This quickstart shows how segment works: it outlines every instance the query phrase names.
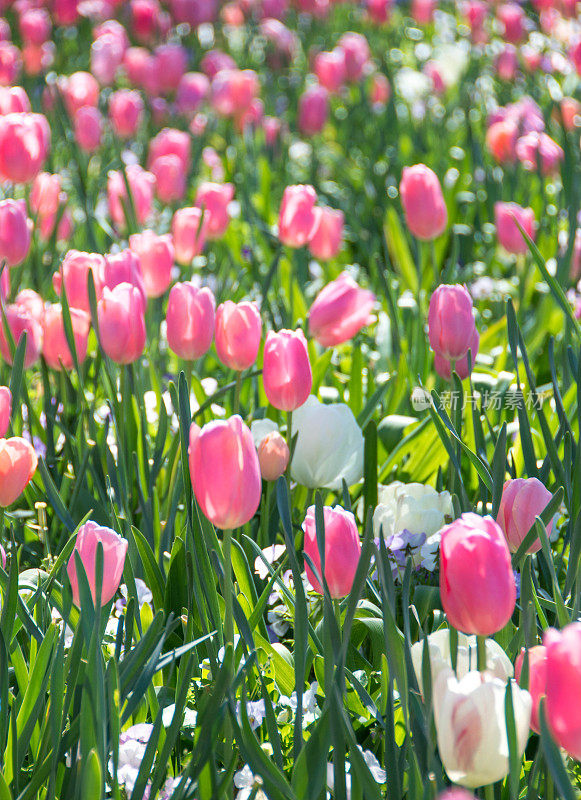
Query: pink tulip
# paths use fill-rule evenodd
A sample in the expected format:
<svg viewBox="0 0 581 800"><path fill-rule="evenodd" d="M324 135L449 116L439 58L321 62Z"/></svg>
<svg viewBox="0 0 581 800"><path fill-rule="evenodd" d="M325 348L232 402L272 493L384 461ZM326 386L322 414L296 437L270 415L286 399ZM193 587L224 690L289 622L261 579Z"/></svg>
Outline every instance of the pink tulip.
<svg viewBox="0 0 581 800"><path fill-rule="evenodd" d="M465 355L455 361L454 370L462 381L470 375L468 352L471 352L471 365L473 368L479 347L479 335L477 330L474 326L468 349ZM436 350L434 353L434 368L438 375L446 380L450 380L452 372L451 365L451 361L440 354Z"/></svg>
<svg viewBox="0 0 581 800"><path fill-rule="evenodd" d="M578 74L581 75L581 38L575 37L571 44L569 51L569 56Z"/></svg>
<svg viewBox="0 0 581 800"><path fill-rule="evenodd" d="M179 158L182 165L182 169L186 174L190 168L191 152L191 144L190 137L186 132L171 128L165 128L151 140L149 148L148 161L149 168L151 168L156 160L164 156L174 155Z"/></svg>
<svg viewBox="0 0 581 800"><path fill-rule="evenodd" d="M101 85L106 86L112 85L116 78L117 72L123 62L124 54L124 44L114 35L107 33L96 38L91 47L90 56L90 66L91 72L96 78Z"/></svg>
<svg viewBox="0 0 581 800"><path fill-rule="evenodd" d="M489 127L486 136L486 147L499 164L513 163L516 159L516 144L518 137L518 126L512 119L506 119L494 123Z"/></svg>
<svg viewBox="0 0 581 800"><path fill-rule="evenodd" d="M151 214L155 184L155 178L153 174L144 170L137 164L130 164L125 170L132 197L138 224L143 225ZM125 227L126 219L121 199L126 203L128 203L125 181L121 172L115 171L109 173L107 186L109 209L113 222L120 227Z"/></svg>
<svg viewBox="0 0 581 800"><path fill-rule="evenodd" d="M12 395L8 386L0 386L0 439L4 438L8 429L10 422L12 407Z"/></svg>
<svg viewBox="0 0 581 800"><path fill-rule="evenodd" d="M200 65L203 73L212 81L221 70L235 70L237 67L236 63L230 55L218 50L211 50L206 53L201 60Z"/></svg>
<svg viewBox="0 0 581 800"><path fill-rule="evenodd" d="M247 369L256 361L262 334L262 323L260 314L255 304L245 301L237 304L229 300L219 306L216 313L216 323L215 338L218 357L223 364L233 370L240 371Z"/></svg>
<svg viewBox="0 0 581 800"><path fill-rule="evenodd" d="M15 299L15 305L26 310L34 320L41 323L44 315L44 301L38 293L30 289L24 289L19 292Z"/></svg>
<svg viewBox="0 0 581 800"><path fill-rule="evenodd" d="M373 105L379 107L385 106L388 102L391 96L391 86L386 76L381 73L375 73L372 78L370 93L370 99Z"/></svg>
<svg viewBox="0 0 581 800"><path fill-rule="evenodd" d="M7 439L0 439L0 506L5 508L11 505L18 499L33 476L37 467L37 456L33 447L27 440L19 437L14 437Z"/></svg>
<svg viewBox="0 0 581 800"><path fill-rule="evenodd" d="M535 521L535 517L540 515L550 500L552 495L538 479L534 478L522 479L522 478L509 480L504 483L501 501L497 517L497 521L504 533L511 552L516 552ZM534 553L541 549L541 541L536 537L527 553ZM547 535L549 535L552 527L552 520L546 526Z"/></svg>
<svg viewBox="0 0 581 800"><path fill-rule="evenodd" d="M21 55L19 49L10 42L4 41L0 41L0 85L5 86L13 85L18 79L22 65Z"/></svg>
<svg viewBox="0 0 581 800"><path fill-rule="evenodd" d="M518 58L516 48L508 42L496 58L495 65L498 76L501 80L508 82L514 81L517 75L518 69Z"/></svg>
<svg viewBox="0 0 581 800"><path fill-rule="evenodd" d="M139 292L142 298L144 310L147 305L147 298L140 259L136 252L131 249L125 249L113 254L109 254L105 256L105 264L103 272L103 286L112 289L123 283L128 283L134 286Z"/></svg>
<svg viewBox="0 0 581 800"><path fill-rule="evenodd" d="M78 8L79 0L54 0L52 7L52 14L56 25L71 26L78 20L79 16Z"/></svg>
<svg viewBox="0 0 581 800"><path fill-rule="evenodd" d="M228 208L234 197L234 186L230 183L223 184L208 182L204 182L198 187L195 200L195 206L203 208L207 217L207 227L206 234L208 239L217 239L222 237L227 230L230 220Z"/></svg>
<svg viewBox="0 0 581 800"><path fill-rule="evenodd" d="M482 517L473 513L464 513L458 520L442 528L440 550L440 592L443 608L448 618L449 624L464 633L482 636L491 636L507 624L514 610L516 599L516 589L509 551L502 530L490 516Z"/></svg>
<svg viewBox="0 0 581 800"><path fill-rule="evenodd" d="M516 144L516 154L518 159L523 165L525 169L536 172L538 168L538 161L540 161L541 169L543 175L550 175L556 173L560 164L564 157L564 153L561 147L545 133L531 132L519 138Z"/></svg>
<svg viewBox="0 0 581 800"><path fill-rule="evenodd" d="M180 200L184 197L186 190L187 173L185 172L183 163L177 155L173 154L168 154L157 158L151 165L151 170L156 180L156 194L159 200L165 204L170 204Z"/></svg>
<svg viewBox="0 0 581 800"><path fill-rule="evenodd" d="M161 13L161 9L157 0L131 0L131 29L136 39L140 42L149 43L153 40L158 29L158 17Z"/></svg>
<svg viewBox="0 0 581 800"><path fill-rule="evenodd" d="M141 96L136 90L119 90L111 95L109 99L109 115L113 129L120 138L127 139L135 136L143 119L144 111L144 104Z"/></svg>
<svg viewBox="0 0 581 800"><path fill-rule="evenodd" d="M191 118L199 109L208 95L210 90L210 82L207 76L202 73L194 72L190 72L183 75L178 86L176 96L176 107L179 113L187 117Z"/></svg>
<svg viewBox="0 0 581 800"><path fill-rule="evenodd" d="M543 639L543 644L546 650L546 713L550 729L558 745L566 750L568 754L581 762L581 622L573 622L559 632L553 629L546 630Z"/></svg>
<svg viewBox="0 0 581 800"><path fill-rule="evenodd" d="M339 48L335 48L334 50L321 52L315 57L314 66L314 72L321 86L331 93L336 93L341 89L345 82L346 78L345 58L344 51Z"/></svg>
<svg viewBox="0 0 581 800"><path fill-rule="evenodd" d="M366 0L366 10L371 20L375 23L380 25L385 23L389 20L393 4L393 0Z"/></svg>
<svg viewBox="0 0 581 800"><path fill-rule="evenodd" d="M98 304L98 317L100 342L106 354L114 361L119 364L130 364L137 360L143 352L146 339L145 314L145 306L143 297L138 288L130 283L120 283L112 289L104 288L102 297Z"/></svg>
<svg viewBox="0 0 581 800"><path fill-rule="evenodd" d="M503 38L508 42L514 44L518 44L524 36L525 32L526 15L523 9L517 3L509 2L499 6L497 10L497 17L503 30Z"/></svg>
<svg viewBox="0 0 581 800"><path fill-rule="evenodd" d="M418 164L411 167L404 167L399 189L407 225L411 233L421 240L432 240L441 235L446 229L448 221L448 214L441 187L437 176L431 169L423 164Z"/></svg>
<svg viewBox="0 0 581 800"><path fill-rule="evenodd" d="M22 113L31 111L30 101L24 89L19 86L14 87L0 87L0 115L4 116L11 113Z"/></svg>
<svg viewBox="0 0 581 800"><path fill-rule="evenodd" d="M40 8L28 8L23 11L19 20L19 27L22 38L25 42L36 45L40 45L46 41L50 36L51 30L51 19L46 9Z"/></svg>
<svg viewBox="0 0 581 800"><path fill-rule="evenodd" d="M56 370L63 369L69 371L73 368L73 360L65 333L61 305L49 305L45 310L43 321L43 345L42 349L43 355L49 367ZM70 308L70 313L76 352L79 364L83 363L86 357L89 331L90 327L90 318L87 313L79 309Z"/></svg>
<svg viewBox="0 0 581 800"><path fill-rule="evenodd" d="M104 277L105 259L102 255L95 253L86 253L71 249L66 255L59 270L53 274L53 285L57 295L61 294L63 282L65 287L68 303L71 308L77 308L90 313L90 307L88 291L88 280L89 272L92 273L97 300L101 298Z"/></svg>
<svg viewBox="0 0 581 800"><path fill-rule="evenodd" d="M448 789L438 795L437 800L478 800L473 794L466 790L458 787L454 787L449 789Z"/></svg>
<svg viewBox="0 0 581 800"><path fill-rule="evenodd" d="M0 118L0 178L13 183L30 183L41 169L49 150L50 144L50 128L45 117L39 114L19 113L12 113Z"/></svg>
<svg viewBox="0 0 581 800"><path fill-rule="evenodd" d="M262 478L267 481L275 481L284 474L289 462L290 452L286 441L278 431L272 431L263 438L257 449Z"/></svg>
<svg viewBox="0 0 581 800"><path fill-rule="evenodd" d="M207 519L220 529L233 529L245 524L253 517L260 503L262 485L258 457L250 431L239 416L235 415L229 419L211 422L200 429L195 423L191 425L189 443L189 463L192 486L197 501Z"/></svg>
<svg viewBox="0 0 581 800"><path fill-rule="evenodd" d="M308 244L309 250L314 257L321 260L327 260L336 256L339 252L341 248L343 237L343 232L344 216L342 211L325 207L319 207L314 209L315 219L315 223L311 239Z"/></svg>
<svg viewBox="0 0 581 800"><path fill-rule="evenodd" d="M160 91L163 94L176 90L181 80L187 69L188 61L188 52L182 45L175 43L169 43L158 46L154 51L155 59L155 67L158 74Z"/></svg>
<svg viewBox="0 0 581 800"><path fill-rule="evenodd" d="M98 109L89 106L85 106L76 113L74 120L74 131L75 139L80 148L87 153L91 153L98 149L101 142L103 131L103 117Z"/></svg>
<svg viewBox="0 0 581 800"><path fill-rule="evenodd" d="M546 693L547 669L547 657L546 648L541 645L532 647L528 650L529 666L529 671L528 690L532 697L531 727L535 732L540 733L539 706L542 698ZM525 650L523 649L517 658L515 665L515 676L518 683L521 684L521 674L523 666Z"/></svg>
<svg viewBox="0 0 581 800"><path fill-rule="evenodd" d="M516 254L524 254L528 252L528 246L519 229L518 225L524 229L531 239L535 240L535 218L533 208L523 208L515 203L496 202L494 207L496 228L499 242L508 252Z"/></svg>
<svg viewBox="0 0 581 800"><path fill-rule="evenodd" d="M7 199L0 202L0 262L5 261L8 267L13 267L21 263L26 257L30 248L31 234L31 224L27 217L26 205L24 200L17 200Z"/></svg>
<svg viewBox="0 0 581 800"><path fill-rule="evenodd" d="M282 243L295 248L301 247L308 243L313 235L317 221L314 207L318 197L313 187L309 185L295 185L285 187L279 213L279 220L278 224L279 238Z"/></svg>
<svg viewBox="0 0 581 800"><path fill-rule="evenodd" d="M450 361L456 361L465 356L473 342L473 337L475 328L472 299L466 288L458 284L452 285L441 284L434 292L430 300L428 319L430 345L435 353Z"/></svg>
<svg viewBox="0 0 581 800"><path fill-rule="evenodd" d="M258 77L253 70L222 69L214 77L211 85L210 102L216 113L222 116L230 116L239 115L246 111L259 93L259 86Z"/></svg>
<svg viewBox="0 0 581 800"><path fill-rule="evenodd" d="M267 336L264 349L263 364L263 382L266 395L271 405L281 410L292 411L304 404L310 393L312 386L312 373L308 353L306 340L302 331L282 330L278 332L270 331Z"/></svg>
<svg viewBox="0 0 581 800"><path fill-rule="evenodd" d="M376 301L375 295L370 291L361 289L355 281L344 271L339 277L325 286L318 294L311 307L308 318L309 334L320 344L324 347L332 347L343 343L354 337L361 329L371 321L371 311Z"/></svg>
<svg viewBox="0 0 581 800"><path fill-rule="evenodd" d="M427 26L433 21L434 13L437 7L437 0L413 0L411 10L411 14L416 23L421 26Z"/></svg>
<svg viewBox="0 0 581 800"><path fill-rule="evenodd" d="M191 361L199 358L207 352L211 344L214 332L215 316L215 298L209 287L199 288L190 282L175 283L170 292L169 296L166 319L168 344L171 350L184 360Z"/></svg>
<svg viewBox="0 0 581 800"><path fill-rule="evenodd" d="M0 276L0 305L3 305L6 301L10 293L10 278L9 269L5 267L1 269Z"/></svg>
<svg viewBox="0 0 581 800"><path fill-rule="evenodd" d="M331 598L336 599L344 597L350 593L360 557L361 547L359 535L353 514L338 506L324 508L324 546L325 562L324 575L321 575L322 570L316 530L315 507L310 505L303 523L304 537L304 552L310 559L317 571L318 575L326 580ZM305 557L305 569L310 584L318 594L323 594L322 587Z"/></svg>
<svg viewBox="0 0 581 800"><path fill-rule="evenodd" d="M94 77L89 72L75 72L69 76L59 79L59 89L62 93L66 108L70 117L74 118L79 109L85 106L97 107L99 98L100 91L98 83Z"/></svg>
<svg viewBox="0 0 581 800"><path fill-rule="evenodd" d="M135 253L139 259L145 292L147 297L159 297L163 295L171 283L171 275L174 262L174 248L171 234L158 235L153 230L145 230L140 233L129 236L129 244L131 251Z"/></svg>
<svg viewBox="0 0 581 800"><path fill-rule="evenodd" d="M152 54L146 49L142 47L131 47L126 50L123 60L123 66L130 84L137 87L145 88L147 84L151 74L154 70L154 66L155 60Z"/></svg>
<svg viewBox="0 0 581 800"><path fill-rule="evenodd" d="M319 85L315 85L306 89L299 99L298 116L298 126L301 133L306 136L311 136L321 132L327 120L329 113L329 102L328 93L326 89Z"/></svg>
<svg viewBox="0 0 581 800"><path fill-rule="evenodd" d="M41 320L37 319L28 309L19 304L9 305L5 308L6 320L16 347L26 331L27 339L24 361L25 368L29 368L38 360L42 348L43 336L43 330ZM11 347L5 332L4 319L0 327L0 352L9 365L13 363Z"/></svg>
<svg viewBox="0 0 581 800"><path fill-rule="evenodd" d="M340 38L338 44L343 51L345 56L345 64L347 80L350 82L356 82L360 80L366 72L370 64L371 53L367 40L362 34L351 32L346 32Z"/></svg>
<svg viewBox="0 0 581 800"><path fill-rule="evenodd" d="M61 179L60 175L41 172L35 177L29 198L30 210L36 215L41 237L47 240L52 235L59 211L60 206L66 202L68 196L62 190ZM60 221L59 230L65 225L66 216L62 216Z"/></svg>
<svg viewBox="0 0 581 800"><path fill-rule="evenodd" d="M76 564L75 553L79 554L87 577L94 604L97 598L97 558L98 545L102 544L103 554L103 570L100 596L101 604L105 605L113 598L119 587L123 572L128 546L128 542L110 528L101 526L90 520L79 529L74 547L67 565L67 573L71 586L75 605L80 606L80 597Z"/></svg>
<svg viewBox="0 0 581 800"><path fill-rule="evenodd" d="M172 222L172 232L176 259L180 264L187 265L202 252L206 239L207 221L206 216L201 209L193 207L179 209L175 212Z"/></svg>

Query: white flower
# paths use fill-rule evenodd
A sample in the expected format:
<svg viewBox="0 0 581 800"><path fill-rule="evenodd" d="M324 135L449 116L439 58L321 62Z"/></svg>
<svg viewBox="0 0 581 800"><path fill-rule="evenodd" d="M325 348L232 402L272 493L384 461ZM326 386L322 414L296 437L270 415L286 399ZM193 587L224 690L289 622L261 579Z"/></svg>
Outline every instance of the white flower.
<svg viewBox="0 0 581 800"><path fill-rule="evenodd" d="M183 728L192 728L196 727L197 713L195 710L186 707L184 711L184 717L182 725ZM171 704L163 709L162 714L162 720L164 727L169 727L172 723L175 713L176 704Z"/></svg>
<svg viewBox="0 0 581 800"><path fill-rule="evenodd" d="M428 642L432 680L433 685L441 671L451 668L452 664L450 648L450 632L448 628L443 628L429 635ZM505 682L514 675L513 664L499 644L494 639L486 638L487 671L493 676ZM476 669L477 663L477 640L475 635L469 636L458 632L458 640L456 670L456 674L459 679L463 678L469 671ZM422 669L422 664L424 640L412 644L411 651L411 656L419 687L423 692Z"/></svg>
<svg viewBox="0 0 581 800"><path fill-rule="evenodd" d="M505 718L505 698L507 683L486 672L470 671L459 681L451 669L443 669L434 684L434 713L439 753L448 776L452 782L470 788L491 784L504 778L509 772L509 752ZM532 701L530 694L511 680L511 686L518 754L521 759L528 739Z"/></svg>
<svg viewBox="0 0 581 800"><path fill-rule="evenodd" d="M363 750L361 746L357 745L360 750L367 765L368 766L373 777L377 783L382 784L386 782L386 771L382 769L377 758L371 750Z"/></svg>
<svg viewBox="0 0 581 800"><path fill-rule="evenodd" d="M146 603L151 604L153 600L152 592L143 580L139 578L135 578L135 587L136 585L138 603L140 608ZM126 602L128 599L128 589L125 583L120 586L120 592Z"/></svg>
<svg viewBox="0 0 581 800"><path fill-rule="evenodd" d="M129 798L135 785L146 749L149 738L153 729L153 725L148 723L139 723L122 732L119 738L119 755L117 777L120 786L124 786ZM111 761L108 768L113 769L113 765Z"/></svg>
<svg viewBox="0 0 581 800"><path fill-rule="evenodd" d="M432 90L431 82L428 76L421 72L405 67L398 71L395 77L395 85L397 93L409 104L412 105L418 101L426 99Z"/></svg>
<svg viewBox="0 0 581 800"><path fill-rule="evenodd" d="M446 522L446 517L451 517L453 513L451 497L448 491L439 493L431 487L420 483L411 483L407 484L397 481L385 486L379 487L378 504L373 515L374 533L378 539L382 532L385 539L406 530L411 534L425 534L429 539L439 532ZM430 553L436 540L430 542Z"/></svg>
<svg viewBox="0 0 581 800"><path fill-rule="evenodd" d="M254 789L262 785L262 780L254 774L247 764L242 769L235 773L234 778L234 786L239 789L235 800L247 800L251 796ZM260 788L255 795L256 800L267 800L266 796Z"/></svg>
<svg viewBox="0 0 581 800"><path fill-rule="evenodd" d="M363 435L350 408L344 404L324 404L311 394L304 404L293 413L293 435L298 434L297 440L291 467L291 475L294 480L309 488L323 488L341 490L343 478L349 487L362 479L364 443Z"/></svg>
<svg viewBox="0 0 581 800"><path fill-rule="evenodd" d="M256 701L248 701L246 705L246 710L250 725L253 731L259 728L263 721L265 716L265 703L263 699ZM237 708L238 718L240 715L240 701L238 701Z"/></svg>
<svg viewBox="0 0 581 800"><path fill-rule="evenodd" d="M262 549L262 553L266 561L271 565L280 559L283 554L286 553L286 549L285 545L275 544ZM266 579L270 574L264 561L262 558L257 556L254 563L254 571L262 580Z"/></svg>
<svg viewBox="0 0 581 800"><path fill-rule="evenodd" d="M315 680L303 694L302 702L303 712L303 726L306 727L319 717L321 712L318 706L316 698L318 688L318 684ZM294 717L298 707L298 704L296 692L293 692L290 697L281 696L280 703L283 707L287 707L291 709Z"/></svg>

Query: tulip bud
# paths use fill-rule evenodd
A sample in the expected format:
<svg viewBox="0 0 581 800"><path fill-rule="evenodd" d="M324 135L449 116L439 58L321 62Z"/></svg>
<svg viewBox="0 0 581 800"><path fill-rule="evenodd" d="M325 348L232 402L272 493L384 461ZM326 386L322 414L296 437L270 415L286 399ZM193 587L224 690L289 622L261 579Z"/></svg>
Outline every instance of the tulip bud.
<svg viewBox="0 0 581 800"><path fill-rule="evenodd" d="M548 724L558 745L577 761L581 761L581 622L574 622L565 626L562 631L551 629L546 630L543 639L543 644L546 650L546 712Z"/></svg>
<svg viewBox="0 0 581 800"><path fill-rule="evenodd" d="M4 438L9 427L12 407L12 395L10 389L6 386L0 386L0 439Z"/></svg>
<svg viewBox="0 0 581 800"><path fill-rule="evenodd" d="M43 115L26 113L13 113L0 118L0 177L4 180L14 183L30 183L41 169L49 150L50 144L50 127L47 120Z"/></svg>
<svg viewBox="0 0 581 800"><path fill-rule="evenodd" d="M286 186L284 191L279 214L278 231L279 238L282 243L295 248L301 247L308 243L313 235L317 220L314 209L317 198L315 190L309 185Z"/></svg>
<svg viewBox="0 0 581 800"><path fill-rule="evenodd" d="M338 46L343 50L345 59L346 77L349 82L356 82L361 79L368 69L371 55L369 46L367 40L362 34L351 32L346 32L339 39Z"/></svg>
<svg viewBox="0 0 581 800"><path fill-rule="evenodd" d="M91 153L98 149L100 145L103 132L103 119L101 114L98 109L89 106L85 106L76 113L74 120L74 129L75 139L80 148L87 153Z"/></svg>
<svg viewBox="0 0 581 800"><path fill-rule="evenodd" d="M436 238L444 232L447 226L448 218L447 210L442 191L438 178L432 170L423 164L403 168L401 183L399 188L407 225L411 233L421 240L431 240Z"/></svg>
<svg viewBox="0 0 581 800"><path fill-rule="evenodd" d="M491 784L504 778L509 773L509 751L505 712L506 682L495 677L486 672L470 671L459 681L451 669L445 669L440 673L433 686L434 716L439 754L447 774L451 781L470 788ZM528 692L519 688L515 681L510 682L515 725L517 757L522 758L528 737L532 701Z"/></svg>
<svg viewBox="0 0 581 800"><path fill-rule="evenodd" d="M343 343L354 337L372 318L370 313L376 301L375 295L370 291L361 289L355 281L345 271L335 280L326 285L319 293L315 299L309 312L308 321L309 333L318 343L325 347L332 347Z"/></svg>
<svg viewBox="0 0 581 800"><path fill-rule="evenodd" d="M14 437L7 439L0 439L0 506L5 508L11 505L18 499L33 476L37 467L37 455L31 444L25 439L18 437Z"/></svg>
<svg viewBox="0 0 581 800"><path fill-rule="evenodd" d="M208 239L217 239L224 235L230 222L228 207L234 196L234 187L232 183L221 184L209 182L204 182L198 187L195 200L195 206L203 210L207 218L207 225L206 234Z"/></svg>
<svg viewBox="0 0 581 800"><path fill-rule="evenodd" d="M0 202L0 262L4 260L9 268L21 263L26 257L30 248L31 234L31 224L27 217L25 200L17 200L7 199Z"/></svg>
<svg viewBox="0 0 581 800"><path fill-rule="evenodd" d="M186 179L187 175L184 170L183 163L177 155L173 154L167 154L154 160L151 166L151 171L156 180L156 194L161 203L170 204L183 198L186 190Z"/></svg>
<svg viewBox="0 0 581 800"><path fill-rule="evenodd" d="M553 496L537 478L524 479L520 478L506 481L504 485L501 501L497 517L497 521L504 533L511 552L516 552L535 521L535 517L540 515ZM537 553L541 548L541 541L536 537L527 553ZM546 526L547 535L549 535L552 527L552 520Z"/></svg>
<svg viewBox="0 0 581 800"><path fill-rule="evenodd" d="M190 430L189 461L191 480L195 496L205 516L217 527L223 529L233 529L245 524L253 517L259 506L262 488L258 457L250 431L239 416L235 415L226 420L210 422L201 429L194 423Z"/></svg>
<svg viewBox="0 0 581 800"><path fill-rule="evenodd" d="M298 118L298 126L301 133L306 136L311 136L321 132L327 120L329 112L329 102L327 90L321 86L315 85L306 89L299 99Z"/></svg>
<svg viewBox="0 0 581 800"><path fill-rule="evenodd" d="M130 249L125 249L113 254L107 254L105 257L105 264L103 272L103 286L112 289L123 283L128 283L137 288L142 298L144 309L147 305L145 286L142 270L140 258L134 250Z"/></svg>
<svg viewBox="0 0 581 800"><path fill-rule="evenodd" d="M90 520L79 529L74 547L67 565L67 573L71 584L74 604L80 607L80 597L75 557L75 553L79 554L87 577L94 604L97 598L97 556L98 545L101 544L103 549L103 568L101 592L101 604L105 605L113 598L119 587L123 572L128 545L127 541L110 528L101 526Z"/></svg>
<svg viewBox="0 0 581 800"><path fill-rule="evenodd" d="M215 338L218 357L223 364L233 370L240 371L247 369L256 361L262 334L262 323L259 311L254 303L246 301L237 304L231 301L227 301L218 307L216 314L216 325Z"/></svg>
<svg viewBox="0 0 581 800"><path fill-rule="evenodd" d="M361 553L361 544L354 515L339 506L323 508L324 524L324 550L325 560L324 575L322 575L321 561L317 539L315 507L310 505L303 523L305 555L309 557L319 576L325 580L328 586L330 595L334 599L345 597L350 593ZM318 594L323 594L323 589L306 558L305 569L310 584Z"/></svg>
<svg viewBox="0 0 581 800"><path fill-rule="evenodd" d="M209 349L214 332L215 312L215 301L214 296L210 289L206 287L200 289L191 282L175 283L169 294L166 320L167 328L167 338L170 349L181 358L190 361L201 357Z"/></svg>
<svg viewBox="0 0 581 800"><path fill-rule="evenodd" d="M287 443L278 431L273 431L265 436L260 443L257 449L262 478L267 481L276 481L279 477L283 475L288 465L290 453Z"/></svg>
<svg viewBox="0 0 581 800"><path fill-rule="evenodd" d="M528 245L521 233L519 225L534 242L535 236L535 218L533 208L523 208L515 203L496 202L494 206L496 230L499 242L509 253L524 254L528 252Z"/></svg>
<svg viewBox="0 0 581 800"><path fill-rule="evenodd" d="M43 321L43 339L42 352L48 366L53 369L70 371L73 366L73 360L65 333L61 305L49 305L45 310ZM79 364L83 363L86 357L90 324L90 318L87 313L78 309L71 308L70 313L76 352Z"/></svg>
<svg viewBox="0 0 581 800"><path fill-rule="evenodd" d="M136 287L129 283L122 283L111 289L105 287L102 297L98 304L99 337L104 351L115 362L121 364L130 364L139 358L143 352L146 339L145 314L145 307L142 295Z"/></svg>
<svg viewBox="0 0 581 800"><path fill-rule="evenodd" d="M465 356L473 343L475 326L473 314L473 304L472 299L466 288L458 284L454 285L441 284L433 293L430 302L428 318L429 336L429 341L434 352L449 361L460 359Z"/></svg>
<svg viewBox="0 0 581 800"><path fill-rule="evenodd" d="M474 366L479 347L479 334L474 326L468 350L464 356L454 362L454 369L461 380L467 378L471 370ZM451 361L440 354L439 352L435 351L434 356L434 367L438 375L446 380L450 380L452 371L451 368ZM471 356L470 369L469 364L468 352Z"/></svg>
<svg viewBox="0 0 581 800"><path fill-rule="evenodd" d="M446 790L437 796L437 800L478 800L475 796L469 792L461 788L455 787Z"/></svg>
<svg viewBox="0 0 581 800"><path fill-rule="evenodd" d="M206 241L207 221L206 215L200 208L191 207L180 209L174 213L172 224L172 232L176 259L180 264L187 265L202 252Z"/></svg>
<svg viewBox="0 0 581 800"><path fill-rule="evenodd" d="M174 248L172 238L170 234L158 235L153 230L145 230L138 234L134 234L129 237L129 244L131 251L135 253L139 259L145 292L148 297L161 297L170 285L172 269L174 261Z"/></svg>
<svg viewBox="0 0 581 800"><path fill-rule="evenodd" d="M516 586L511 564L510 553L502 530L490 516L482 517L473 513L464 513L460 518L442 529L440 549L440 591L442 603L450 625L465 633L488 637L505 626L511 618L516 603Z"/></svg>
<svg viewBox="0 0 581 800"><path fill-rule="evenodd" d="M335 48L334 50L325 52L318 53L314 62L314 71L321 86L331 93L337 93L343 85L346 79L345 57L343 51L339 48Z"/></svg>
<svg viewBox="0 0 581 800"><path fill-rule="evenodd" d="M514 121L510 119L505 119L493 123L488 129L486 135L486 144L487 148L497 162L501 164L510 163L516 161L516 144L518 137L518 127Z"/></svg>
<svg viewBox="0 0 581 800"><path fill-rule="evenodd" d="M270 403L276 408L286 411L293 411L306 402L312 387L312 373L307 348L306 340L302 331L282 330L278 332L270 331L267 336L263 356L263 382L266 395Z"/></svg>
<svg viewBox="0 0 581 800"><path fill-rule="evenodd" d="M336 256L341 248L343 233L344 216L342 211L324 207L314 208L315 218L315 223L311 239L308 244L309 250L314 257L321 260L327 260Z"/></svg>
<svg viewBox="0 0 581 800"><path fill-rule="evenodd" d="M178 86L176 97L176 107L179 113L191 118L200 107L207 96L210 88L210 83L206 75L202 73L192 72L183 75Z"/></svg>
<svg viewBox="0 0 581 800"><path fill-rule="evenodd" d="M532 698L531 729L540 734L540 727L539 710L540 700L546 695L547 667L547 661L546 648L541 645L532 647L528 651L528 663L529 669L528 686L528 690ZM515 678L520 685L525 653L524 648L516 659L515 666Z"/></svg>

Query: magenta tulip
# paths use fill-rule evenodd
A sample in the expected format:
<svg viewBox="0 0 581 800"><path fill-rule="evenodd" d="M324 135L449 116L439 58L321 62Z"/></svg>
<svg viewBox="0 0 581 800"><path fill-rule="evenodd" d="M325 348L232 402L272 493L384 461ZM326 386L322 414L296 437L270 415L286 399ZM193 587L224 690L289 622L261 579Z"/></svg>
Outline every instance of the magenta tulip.
<svg viewBox="0 0 581 800"><path fill-rule="evenodd" d="M474 332L475 328L472 299L466 288L458 284L454 285L441 284L433 293L430 302L428 318L429 336L429 342L434 352L448 361L456 361L464 357L474 343Z"/></svg>
<svg viewBox="0 0 581 800"><path fill-rule="evenodd" d="M324 575L321 575L321 562L317 538L315 514L315 506L310 506L303 523L304 537L304 552L311 560L318 573L327 583L331 597L335 599L345 597L350 593L360 557L361 545L356 523L353 514L338 506L324 508L324 546L325 562ZM310 584L317 593L323 594L322 586L305 558L305 569Z"/></svg>
<svg viewBox="0 0 581 800"><path fill-rule="evenodd" d="M447 226L448 218L447 210L439 180L435 173L423 163L413 166L404 168L400 185L400 194L407 225L411 233L419 239L428 241L436 238L444 232Z"/></svg>

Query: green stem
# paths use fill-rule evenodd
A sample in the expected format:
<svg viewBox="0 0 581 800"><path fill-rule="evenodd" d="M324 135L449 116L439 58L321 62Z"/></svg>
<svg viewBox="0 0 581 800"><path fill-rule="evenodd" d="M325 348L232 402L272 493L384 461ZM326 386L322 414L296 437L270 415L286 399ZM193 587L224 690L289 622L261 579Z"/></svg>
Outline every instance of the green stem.
<svg viewBox="0 0 581 800"><path fill-rule="evenodd" d="M433 239L430 243L430 251L432 267L436 286L438 286L440 281L440 276L438 270L436 256L435 243Z"/></svg>
<svg viewBox="0 0 581 800"><path fill-rule="evenodd" d="M235 390L234 397L234 403L233 410L234 414L238 414L240 407L240 398L242 382L242 371L238 371L236 374Z"/></svg>
<svg viewBox="0 0 581 800"><path fill-rule="evenodd" d="M494 784L490 784L484 787L484 792L485 800L495 800L494 789Z"/></svg>
<svg viewBox="0 0 581 800"><path fill-rule="evenodd" d="M553 800L554 796L554 786L552 777L547 767L545 778L545 800Z"/></svg>
<svg viewBox="0 0 581 800"><path fill-rule="evenodd" d="M232 565L231 561L232 529L227 529L223 531L223 555L224 577L224 597L225 609L224 632L224 644L234 643L233 606L233 598Z"/></svg>
<svg viewBox="0 0 581 800"><path fill-rule="evenodd" d="M487 663L486 652L486 636L477 636L477 665L478 671L482 672L486 670Z"/></svg>
<svg viewBox="0 0 581 800"><path fill-rule="evenodd" d="M270 544L269 539L269 517L271 488L271 481L266 482L265 490L263 495L260 522L260 526L259 543L261 548L265 548Z"/></svg>

